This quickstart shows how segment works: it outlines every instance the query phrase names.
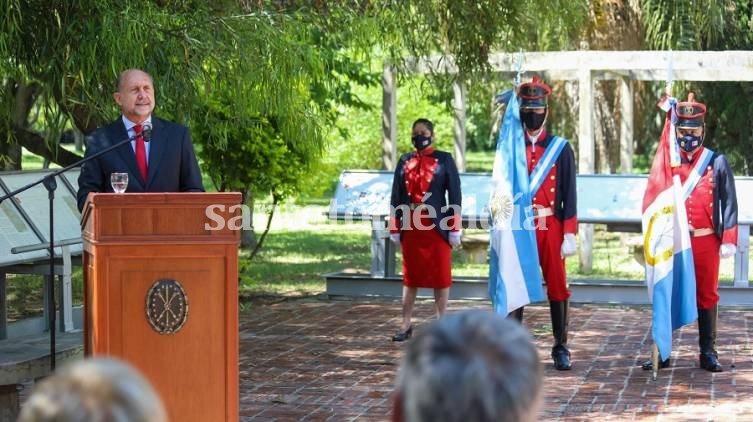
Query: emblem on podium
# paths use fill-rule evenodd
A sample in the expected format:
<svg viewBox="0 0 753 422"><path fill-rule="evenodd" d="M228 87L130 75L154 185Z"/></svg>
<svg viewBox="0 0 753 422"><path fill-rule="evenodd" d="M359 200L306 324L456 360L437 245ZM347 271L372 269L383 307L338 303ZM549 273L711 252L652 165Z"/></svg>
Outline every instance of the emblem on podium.
<svg viewBox="0 0 753 422"><path fill-rule="evenodd" d="M149 323L154 330L160 334L165 335L175 334L183 327L188 315L188 299L182 286L177 280L165 279L160 279L155 282L149 290L146 299L146 316Z"/></svg>

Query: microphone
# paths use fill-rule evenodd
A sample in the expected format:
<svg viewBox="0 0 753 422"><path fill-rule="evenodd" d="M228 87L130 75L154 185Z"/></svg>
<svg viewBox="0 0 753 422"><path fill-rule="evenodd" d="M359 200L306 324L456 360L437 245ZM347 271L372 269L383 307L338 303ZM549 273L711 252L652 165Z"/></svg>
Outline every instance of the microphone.
<svg viewBox="0 0 753 422"><path fill-rule="evenodd" d="M141 134L145 143L147 143L151 141L152 133L152 125L148 123L145 123L142 128L142 130Z"/></svg>

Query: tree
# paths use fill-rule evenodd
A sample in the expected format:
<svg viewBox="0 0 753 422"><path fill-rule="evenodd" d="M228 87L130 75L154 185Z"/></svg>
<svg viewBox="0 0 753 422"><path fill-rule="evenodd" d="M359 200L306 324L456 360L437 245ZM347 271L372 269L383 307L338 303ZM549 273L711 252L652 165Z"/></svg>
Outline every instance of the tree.
<svg viewBox="0 0 753 422"><path fill-rule="evenodd" d="M753 48L753 36L751 30L753 7L749 1L737 0L714 0L705 2L658 0L642 0L641 5L646 32L646 42L650 48L684 50L749 50ZM699 83L683 83L673 88L673 94L679 96L690 90L695 91L697 100L705 102L709 110L706 120L707 132L705 144L713 149L719 149L727 155L734 170L739 173L751 175L753 171L753 136L749 122L753 107L747 99L753 92L753 85L749 82L703 82Z"/></svg>
<svg viewBox="0 0 753 422"><path fill-rule="evenodd" d="M247 10L233 2L208 3L204 2L90 1L73 1L50 4L45 1L23 1L1 0L0 7L10 12L1 23L0 52L10 59L2 65L4 88L0 105L2 138L6 145L21 145L63 166L81 158L55 145L55 137L44 137L45 132L59 132L65 124L70 124L87 133L118 115L111 97L119 71L133 67L145 69L154 76L157 95L157 115L188 123L195 131L195 142L200 155L208 157L218 148L237 151L247 150L246 142L253 144L271 138L245 139L237 136L267 134L270 127L274 129L273 139L287 139L287 150L296 160L278 154L269 160L249 159L231 154L238 162L205 163L225 188L260 194L286 195L295 190L295 186L250 182L243 178L228 184L230 174L243 162L263 163L256 172L268 175L287 162L304 168L317 160L323 147L322 127L326 121L319 102L312 101L309 86L326 85L323 61L311 51L310 28L300 27L289 15ZM34 109L41 111L43 124L35 125L28 117ZM232 124L251 124L245 131L227 130ZM218 103L225 107L222 113L216 112ZM45 28L36 33L25 28ZM239 186L241 180L251 184Z"/></svg>
<svg viewBox="0 0 753 422"><path fill-rule="evenodd" d="M220 189L240 189L249 201L269 195L276 201L299 191L301 178L296 179L297 170L306 171L320 160L326 132L335 120L340 106L366 106L352 94L352 85L376 83L379 73L372 72L370 57L389 57L393 63L407 64L406 57L438 53L454 55L462 78L474 77L488 71L488 54L495 50L516 50L533 36L560 46L576 30L586 2L552 1L547 9L532 0L460 2L450 0L382 1L270 1L220 0L215 2L154 0L69 0L61 3L42 0L0 0L0 10L6 11L0 23L0 69L3 78L0 96L0 154L12 160L21 145L57 164L68 165L80 157L58 146L59 132L71 126L86 134L119 114L111 97L119 71L136 67L148 71L155 79L158 115L188 124L194 130L196 146L205 163L205 169ZM433 82L439 86L449 80L438 78ZM286 166L295 166L295 171L279 171Z"/></svg>

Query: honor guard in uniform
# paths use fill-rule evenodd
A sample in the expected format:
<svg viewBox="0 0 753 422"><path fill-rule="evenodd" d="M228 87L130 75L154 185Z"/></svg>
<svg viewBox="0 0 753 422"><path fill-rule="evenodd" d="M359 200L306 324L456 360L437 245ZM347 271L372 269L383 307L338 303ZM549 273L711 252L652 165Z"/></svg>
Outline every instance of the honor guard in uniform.
<svg viewBox="0 0 753 422"><path fill-rule="evenodd" d="M546 122L549 115L548 111L547 98L551 93L550 87L534 76L532 82L521 84L517 95L520 99L520 116L524 131L529 176L538 172L540 184L536 191L531 191L535 223L538 254L549 302L554 341L551 354L556 370L571 370L570 353L566 345L568 336L568 308L570 293L567 284L564 258L576 254L577 209L576 204L576 168L573 149L565 139L547 132ZM512 317L522 321L523 307L511 312Z"/></svg>
<svg viewBox="0 0 753 422"><path fill-rule="evenodd" d="M394 175L391 199L391 212L389 226L391 240L403 250L403 317L401 329L392 337L392 341L404 341L412 336L411 318L418 288L433 288L437 318L445 313L452 279L451 272L451 248L461 244L461 195L459 175L455 162L449 153L437 150L433 147L434 125L427 119L417 119L412 126L412 142L416 150L402 155L397 164Z"/></svg>
<svg viewBox="0 0 753 422"><path fill-rule="evenodd" d="M685 190L690 189L690 193L685 202L696 280L696 301L698 310L699 354L700 367L711 372L723 371L715 346L719 298L718 285L720 259L732 256L737 252L737 203L734 177L725 155L713 151L703 146L706 133L704 120L707 110L705 105L695 101L694 94L690 92L687 102L676 103L677 122L675 132L680 154L680 166L673 169L673 173L679 176ZM652 370L651 360L643 364L643 369ZM660 363L661 368L669 367L668 358Z"/></svg>

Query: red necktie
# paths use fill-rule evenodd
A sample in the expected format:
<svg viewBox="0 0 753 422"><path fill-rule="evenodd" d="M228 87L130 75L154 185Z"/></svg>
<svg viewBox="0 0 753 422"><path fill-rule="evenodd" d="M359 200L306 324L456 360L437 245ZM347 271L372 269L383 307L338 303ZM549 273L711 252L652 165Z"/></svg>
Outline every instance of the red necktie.
<svg viewBox="0 0 753 422"><path fill-rule="evenodd" d="M144 181L148 180L147 179L147 164L145 143L143 137L141 135L142 129L142 125L135 125L133 128L137 136L136 141L135 153L137 164Z"/></svg>

